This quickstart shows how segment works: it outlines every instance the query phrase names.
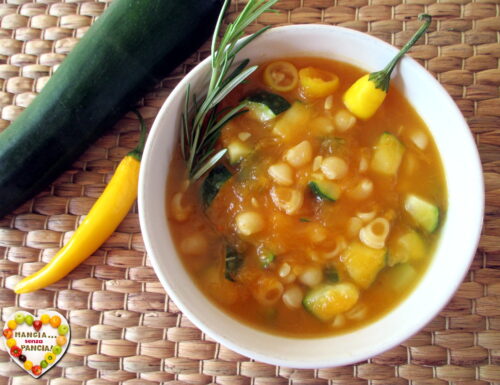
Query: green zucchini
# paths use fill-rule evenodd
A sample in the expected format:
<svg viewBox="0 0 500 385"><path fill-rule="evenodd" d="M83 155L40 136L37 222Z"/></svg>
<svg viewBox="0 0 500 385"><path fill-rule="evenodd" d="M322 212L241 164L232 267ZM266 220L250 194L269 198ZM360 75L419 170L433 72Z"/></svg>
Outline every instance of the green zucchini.
<svg viewBox="0 0 500 385"><path fill-rule="evenodd" d="M398 292L404 290L410 286L415 280L418 274L415 268L411 265L407 263L402 263L393 267L388 270L384 277L384 285L387 285Z"/></svg>
<svg viewBox="0 0 500 385"><path fill-rule="evenodd" d="M229 159L230 165L234 165L238 163L246 157L252 152L252 147L245 143L238 140L231 142L227 147L227 152Z"/></svg>
<svg viewBox="0 0 500 385"><path fill-rule="evenodd" d="M359 291L353 283L343 282L345 283L326 284L315 287L306 294L302 302L305 309L319 319L326 322L331 320L338 314L344 313L349 310L355 305L359 298Z"/></svg>
<svg viewBox="0 0 500 385"><path fill-rule="evenodd" d="M225 278L230 281L236 281L236 276L243 264L243 256L237 252L234 248L229 246L226 248L225 263Z"/></svg>
<svg viewBox="0 0 500 385"><path fill-rule="evenodd" d="M334 266L328 265L330 266L326 266L324 270L324 276L327 282L331 283L335 283L339 282L340 279L339 274L337 270Z"/></svg>
<svg viewBox="0 0 500 385"><path fill-rule="evenodd" d="M271 120L281 113L289 109L291 105L286 99L279 95L264 91L260 91L248 97L246 105L249 110L249 114L255 118L255 119L263 122Z"/></svg>
<svg viewBox="0 0 500 385"><path fill-rule="evenodd" d="M274 261L276 257L276 255L275 254L271 252L266 250L259 255L259 258L262 268L266 269L270 267L270 266Z"/></svg>
<svg viewBox="0 0 500 385"><path fill-rule="evenodd" d="M414 230L410 230L401 235L390 243L388 257L388 265L393 266L399 263L411 262L423 259L427 253L427 248L423 237Z"/></svg>
<svg viewBox="0 0 500 385"><path fill-rule="evenodd" d="M403 158L405 147L397 137L391 133L385 132L379 138L375 146L374 154L371 163L371 168L378 173L390 176L395 176L397 173Z"/></svg>
<svg viewBox="0 0 500 385"><path fill-rule="evenodd" d="M220 0L114 0L109 8L98 19L63 62L39 95L30 105L0 136L0 218L43 189L74 162L95 139L118 119L143 92L161 79L180 64L210 37L222 4Z"/></svg>
<svg viewBox="0 0 500 385"><path fill-rule="evenodd" d="M326 181L312 180L308 185L311 190L315 195L323 200L336 201L340 196L341 191L339 186L334 182L330 181Z"/></svg>
<svg viewBox="0 0 500 385"><path fill-rule="evenodd" d="M201 193L202 201L205 207L209 207L221 188L232 176L231 172L223 165L218 165L212 169L204 181L201 188Z"/></svg>
<svg viewBox="0 0 500 385"><path fill-rule="evenodd" d="M431 233L436 230L439 224L439 208L433 204L415 195L410 194L406 198L404 204L405 209L410 215L415 222L417 224L422 228L428 232Z"/></svg>

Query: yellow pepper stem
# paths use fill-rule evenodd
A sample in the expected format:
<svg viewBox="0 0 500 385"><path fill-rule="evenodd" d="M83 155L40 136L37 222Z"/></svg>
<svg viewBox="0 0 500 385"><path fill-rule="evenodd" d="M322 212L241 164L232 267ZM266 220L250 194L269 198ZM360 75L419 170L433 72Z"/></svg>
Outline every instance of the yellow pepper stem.
<svg viewBox="0 0 500 385"><path fill-rule="evenodd" d="M146 125L144 120L142 116L138 111L134 109L133 111L137 116L139 120L140 124L140 134L139 141L135 149L134 149L128 153L128 156L132 156L133 157L139 161L141 161L142 157L143 150L144 150L147 131Z"/></svg>
<svg viewBox="0 0 500 385"><path fill-rule="evenodd" d="M111 235L123 220L129 211L137 197L140 162L140 156L144 146L145 126L141 116L141 138L138 147L123 159L118 166L114 175L103 192L81 224L77 229L69 241L52 259L49 263L36 273L25 278L16 285L14 289L16 293L28 293L43 288L60 280L96 251Z"/></svg>
<svg viewBox="0 0 500 385"><path fill-rule="evenodd" d="M398 53L388 64L383 70L376 72L370 73L369 79L375 83L376 88L378 88L385 92L387 92L389 88L390 78L392 72L399 61L420 38L426 31L430 25L432 18L429 14L420 14L418 17L419 20L424 20L424 24L422 25L412 37L402 48Z"/></svg>

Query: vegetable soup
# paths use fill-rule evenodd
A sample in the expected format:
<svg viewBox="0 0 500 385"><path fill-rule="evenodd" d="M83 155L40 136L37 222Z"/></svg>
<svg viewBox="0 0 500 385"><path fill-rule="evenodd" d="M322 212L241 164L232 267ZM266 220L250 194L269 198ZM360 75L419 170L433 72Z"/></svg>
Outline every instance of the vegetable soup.
<svg viewBox="0 0 500 385"><path fill-rule="evenodd" d="M173 155L168 177L167 214L171 233L180 257L202 292L226 312L253 327L277 334L307 337L347 332L374 321L392 309L410 293L424 273L432 256L446 211L446 184L438 151L426 126L400 92L391 88L384 103L373 116L366 120L358 119L344 106L343 94L364 72L349 64L317 58L288 58L261 65L251 78L226 97L220 108L232 107L246 99L246 110L223 126L215 150L227 149L225 156L199 181L189 183L180 149Z"/></svg>

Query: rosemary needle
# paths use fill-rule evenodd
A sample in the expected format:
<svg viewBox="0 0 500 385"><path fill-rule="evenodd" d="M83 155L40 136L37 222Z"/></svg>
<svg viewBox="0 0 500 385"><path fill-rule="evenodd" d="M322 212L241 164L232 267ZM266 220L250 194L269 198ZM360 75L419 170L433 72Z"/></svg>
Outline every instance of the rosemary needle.
<svg viewBox="0 0 500 385"><path fill-rule="evenodd" d="M268 12L278 0L249 0L245 7L233 23L229 24L222 37L218 39L224 15L230 4L231 0L225 0L214 31L211 49L211 69L210 80L206 96L200 99L192 93L189 85L185 97L185 102L180 131L181 153L186 162L189 179L193 181L197 180L218 162L225 154L227 150L223 149L215 153L215 145L223 126L232 119L246 111L244 101L232 109L217 111L218 104L236 87L248 78L258 67L254 66L248 67L249 61L247 58L237 65L233 65L238 52L270 27L266 27L240 41L246 28L264 12Z"/></svg>

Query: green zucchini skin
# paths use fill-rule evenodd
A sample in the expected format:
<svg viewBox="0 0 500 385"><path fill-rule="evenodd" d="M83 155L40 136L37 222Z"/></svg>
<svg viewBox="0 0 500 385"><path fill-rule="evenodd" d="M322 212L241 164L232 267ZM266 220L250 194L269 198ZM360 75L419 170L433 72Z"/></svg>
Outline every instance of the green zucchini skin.
<svg viewBox="0 0 500 385"><path fill-rule="evenodd" d="M43 189L74 162L105 128L113 124L130 106L146 90L179 65L210 37L222 5L223 0L114 0L111 5L93 25L60 66L38 96L7 129L0 133L0 218Z"/></svg>

